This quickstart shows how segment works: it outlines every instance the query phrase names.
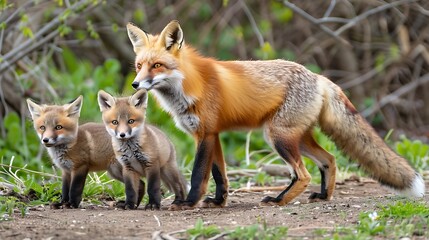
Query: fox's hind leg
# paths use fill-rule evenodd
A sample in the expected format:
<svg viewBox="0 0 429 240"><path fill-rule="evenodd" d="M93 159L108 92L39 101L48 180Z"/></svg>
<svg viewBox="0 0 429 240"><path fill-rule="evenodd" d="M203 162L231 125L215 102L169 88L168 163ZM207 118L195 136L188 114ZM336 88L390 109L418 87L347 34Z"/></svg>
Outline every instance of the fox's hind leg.
<svg viewBox="0 0 429 240"><path fill-rule="evenodd" d="M161 178L163 182L169 190L174 192L175 198L171 205L170 204L169 210L177 210L181 209L176 205L184 201L186 197L187 188L186 186L187 184L185 179L178 168L176 161L175 154L172 154L166 165L161 168Z"/></svg>
<svg viewBox="0 0 429 240"><path fill-rule="evenodd" d="M314 192L310 195L309 200L310 202L314 202L322 200L331 200L335 187L336 169L336 165L334 156L329 153L322 148L314 139L310 131L303 136L300 147L302 154L308 157L314 161L318 167L320 171L321 175L321 193Z"/></svg>
<svg viewBox="0 0 429 240"><path fill-rule="evenodd" d="M266 127L266 136L269 142L277 152L283 159L286 162L293 168L292 181L288 187L276 197L267 196L262 200L261 205L284 205L288 203L303 192L305 191L311 179L311 177L302 161L299 149L299 144L303 133L302 128L291 128L279 127L271 125Z"/></svg>

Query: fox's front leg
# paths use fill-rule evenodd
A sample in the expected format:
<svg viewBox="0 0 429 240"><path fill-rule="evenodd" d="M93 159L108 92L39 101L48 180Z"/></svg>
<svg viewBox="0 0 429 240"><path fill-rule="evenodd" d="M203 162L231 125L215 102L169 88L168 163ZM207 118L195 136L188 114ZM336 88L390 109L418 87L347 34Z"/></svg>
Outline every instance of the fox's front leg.
<svg viewBox="0 0 429 240"><path fill-rule="evenodd" d="M213 162L212 167L212 174L216 184L215 198L207 197L203 202L202 207L223 207L225 206L228 194L228 179L226 175L226 165L224 159L221 145L220 140L217 133L214 140L214 150L211 156Z"/></svg>
<svg viewBox="0 0 429 240"><path fill-rule="evenodd" d="M71 179L71 175L70 171L63 170L62 173L62 193L61 202L57 203L53 203L51 204L51 208L56 209L58 209L65 205L67 206L69 203L69 195Z"/></svg>
<svg viewBox="0 0 429 240"><path fill-rule="evenodd" d="M144 184L140 179L140 174L135 171L132 169L125 166L123 169L123 176L125 188L126 199L125 204L121 202L116 205L119 207L125 209L133 209L137 208L144 194Z"/></svg>
<svg viewBox="0 0 429 240"><path fill-rule="evenodd" d="M82 199L82 195L87 175L89 170L87 166L82 166L72 170L71 175L71 180L69 196L69 203L71 208L78 208L80 203Z"/></svg>
<svg viewBox="0 0 429 240"><path fill-rule="evenodd" d="M158 210L160 209L161 199L161 192L160 188L161 182L160 171L159 166L155 164L155 165L148 167L146 176L147 176L147 192L149 197L149 201L147 205L146 203L145 209L147 209L154 210L154 209Z"/></svg>
<svg viewBox="0 0 429 240"><path fill-rule="evenodd" d="M202 140L198 142L197 152L195 158L191 179L191 188L186 200L181 202L176 202L177 208L183 210L188 209L192 209L198 202L205 193L207 188L207 184L210 176L211 166L212 168L213 159L212 155L214 150L217 137L217 133L216 135L208 135L202 138Z"/></svg>

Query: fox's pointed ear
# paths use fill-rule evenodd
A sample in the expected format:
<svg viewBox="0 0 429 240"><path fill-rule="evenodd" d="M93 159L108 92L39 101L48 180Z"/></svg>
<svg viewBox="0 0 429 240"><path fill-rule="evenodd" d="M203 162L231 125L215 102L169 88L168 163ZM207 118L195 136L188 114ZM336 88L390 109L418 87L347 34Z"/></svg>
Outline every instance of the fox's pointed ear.
<svg viewBox="0 0 429 240"><path fill-rule="evenodd" d="M98 93L98 102L100 109L101 113L102 112L109 109L115 104L115 100L113 96L106 92L102 90L101 89Z"/></svg>
<svg viewBox="0 0 429 240"><path fill-rule="evenodd" d="M43 108L39 105L35 103L30 99L27 99L27 105L30 113L33 120L41 115L42 109Z"/></svg>
<svg viewBox="0 0 429 240"><path fill-rule="evenodd" d="M79 117L80 115L83 100L83 96L82 95L70 103L66 105L65 104L65 108L68 114L67 117Z"/></svg>
<svg viewBox="0 0 429 240"><path fill-rule="evenodd" d="M178 21L177 20L173 20L164 28L160 35L160 38L164 45L167 50L173 49L172 47L177 44L177 49L180 49L184 43L184 37L183 32Z"/></svg>
<svg viewBox="0 0 429 240"><path fill-rule="evenodd" d="M137 108L146 108L147 106L148 95L146 90L144 89L140 89L129 98L129 103Z"/></svg>
<svg viewBox="0 0 429 240"><path fill-rule="evenodd" d="M127 31L129 38L132 43L134 51L136 54L138 52L140 48L145 47L143 46L148 45L149 39L149 37L147 33L132 23L128 23L127 26Z"/></svg>

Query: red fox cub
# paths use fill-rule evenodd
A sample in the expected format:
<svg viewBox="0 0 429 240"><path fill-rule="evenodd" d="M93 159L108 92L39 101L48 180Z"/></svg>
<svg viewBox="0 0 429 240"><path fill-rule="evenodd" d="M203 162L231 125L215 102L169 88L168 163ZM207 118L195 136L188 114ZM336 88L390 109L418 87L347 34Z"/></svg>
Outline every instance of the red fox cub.
<svg viewBox="0 0 429 240"><path fill-rule="evenodd" d="M172 204L172 208L178 202L182 202L186 196L186 182L179 170L176 161L176 153L173 145L162 131L155 127L145 123L145 114L147 106L147 94L146 90L140 90L130 97L115 98L101 89L98 93L98 101L105 127L112 138L113 147L117 160L123 165L123 175L125 186L127 199L125 203L125 208L133 209L138 202L137 193L141 191L140 177L143 176L147 178L147 189L149 201L144 209L160 209L161 196L160 185L161 179L167 187L175 193L175 199Z"/></svg>
<svg viewBox="0 0 429 240"><path fill-rule="evenodd" d="M46 148L54 164L62 170L62 198L61 203L57 203L50 205L54 208L66 207L67 208L78 208L81 201L87 173L93 171L103 171L107 170L111 177L123 182L122 175L122 167L120 163L116 161L111 143L111 139L105 129L104 124L89 123L79 126L78 124L82 102L82 95L71 103L60 106L56 105L39 105L27 98L28 107L33 121L34 127L42 143Z"/></svg>
<svg viewBox="0 0 429 240"><path fill-rule="evenodd" d="M194 48L184 43L184 34L178 21L171 21L159 35L150 35L131 23L127 25L128 34L136 54L135 67L137 74L132 84L135 89L151 90L165 110L171 114L179 128L194 136L197 146L197 150L191 180L191 188L186 200L177 205L180 209L193 208L205 193L211 172L216 183L215 198L206 198L203 202L203 207L221 207L225 205L228 191L228 183L225 164L219 139L219 133L225 130L262 127L267 141L273 148L293 169L293 180L277 197L267 197L262 200L262 205L285 205L305 190L311 178L301 159L301 154L309 157L317 164L321 173L321 192L310 194L310 201L325 200L331 199L335 186L336 165L334 157L319 146L312 136L313 128L318 124L325 133L347 154L358 161L364 170L381 183L409 196L422 197L426 191L422 178L405 159L399 156L388 147L358 112L339 87L323 76L313 73L300 64L283 60L259 61L221 61L201 56Z"/></svg>

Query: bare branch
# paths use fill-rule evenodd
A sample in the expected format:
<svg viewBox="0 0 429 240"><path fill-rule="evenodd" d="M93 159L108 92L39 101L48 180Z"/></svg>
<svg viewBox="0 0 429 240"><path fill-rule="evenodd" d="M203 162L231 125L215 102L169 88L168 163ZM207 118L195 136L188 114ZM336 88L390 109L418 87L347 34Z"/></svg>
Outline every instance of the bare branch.
<svg viewBox="0 0 429 240"><path fill-rule="evenodd" d="M324 15L324 18L329 17L332 12L332 11L334 8L336 4L336 0L331 0L331 2L327 10Z"/></svg>
<svg viewBox="0 0 429 240"><path fill-rule="evenodd" d="M399 97L414 90L419 86L424 84L429 83L429 73L428 73L418 79L403 86L397 90L390 94L383 97L379 102L379 103L371 107L366 109L362 112L362 116L367 117L373 114L377 111L379 110L386 105L399 99Z"/></svg>
<svg viewBox="0 0 429 240"><path fill-rule="evenodd" d="M326 23L347 23L351 20L345 18L333 17L323 17L325 18L321 18L317 20L319 24Z"/></svg>
<svg viewBox="0 0 429 240"><path fill-rule="evenodd" d="M317 19L310 15L300 8L286 0L283 0L283 4L293 10L293 11L301 16L313 24L317 26L323 31L336 40L342 44L348 47L351 47L351 45L348 41L343 38L339 37L338 34L337 34L327 27L321 24Z"/></svg>
<svg viewBox="0 0 429 240"><path fill-rule="evenodd" d="M400 0L398 1L394 1L390 3L381 5L381 6L375 8L367 11L359 15L354 18L349 20L349 22L338 29L336 30L334 34L338 36L343 32L348 29L354 26L359 22L365 19L369 16L374 14L400 5L417 1L418 0Z"/></svg>
<svg viewBox="0 0 429 240"><path fill-rule="evenodd" d="M43 38L39 41L34 43L35 44L30 45L18 52L14 55L7 54L8 58L5 57L2 62L0 66L0 73L2 73L9 67L34 50L37 49L44 44L50 41L54 38L59 34L59 30L55 30L47 35L47 36ZM19 48L20 50L21 48L22 44ZM13 52L15 51L10 51ZM12 59L7 59L10 58Z"/></svg>
<svg viewBox="0 0 429 240"><path fill-rule="evenodd" d="M256 35L260 46L263 47L265 42L261 32L260 31L252 14L247 6L243 0L240 0L240 2L245 13L247 17L248 18L253 30L254 31Z"/></svg>
<svg viewBox="0 0 429 240"><path fill-rule="evenodd" d="M388 60L382 64L379 68L375 68L360 76L352 80L342 84L340 82L339 86L344 90L348 89L355 86L359 85L369 80L382 70L386 68L388 66L393 63L393 60Z"/></svg>
<svg viewBox="0 0 429 240"><path fill-rule="evenodd" d="M0 66L0 74L4 72L9 66L13 64L27 54L32 51L36 49L53 38L59 34L59 30L58 29L50 33L46 37L42 38L42 40L35 42L35 39L39 39L61 23L63 14L63 13L68 10L64 10L64 11L43 27L34 35L34 38L29 39L3 56L2 55L3 60ZM89 2L88 0L83 0L75 3L71 8L74 11L80 8Z"/></svg>

